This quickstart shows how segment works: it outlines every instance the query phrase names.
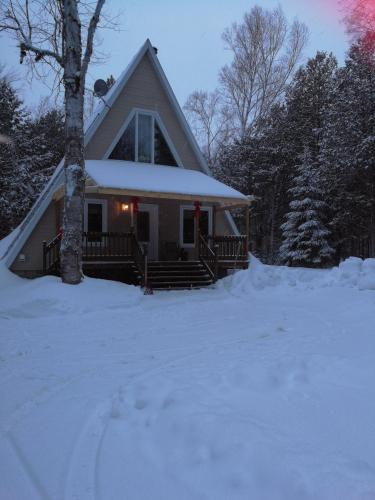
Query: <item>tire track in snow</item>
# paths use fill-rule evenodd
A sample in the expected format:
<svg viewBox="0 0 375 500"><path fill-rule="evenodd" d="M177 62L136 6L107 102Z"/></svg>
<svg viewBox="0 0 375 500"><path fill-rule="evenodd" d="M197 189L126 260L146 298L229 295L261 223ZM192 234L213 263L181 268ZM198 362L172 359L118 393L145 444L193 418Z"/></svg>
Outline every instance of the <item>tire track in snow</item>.
<svg viewBox="0 0 375 500"><path fill-rule="evenodd" d="M99 500L99 461L102 444L109 423L111 402L105 402L97 406L85 422L77 438L68 462L68 469L65 480L64 489L64 500Z"/></svg>
<svg viewBox="0 0 375 500"><path fill-rule="evenodd" d="M76 440L68 460L67 469L64 486L64 499L67 500L101 500L100 492L99 469L100 455L104 439L111 420L111 412L113 401L118 393L113 393L110 399L97 405L83 425ZM145 371L140 372L130 377L129 384L133 384L147 379L180 362L204 354L217 348L239 343L244 339L237 339L235 341L211 344L194 352L161 363ZM169 348L165 351L170 353Z"/></svg>
<svg viewBox="0 0 375 500"><path fill-rule="evenodd" d="M9 432L5 434L5 436L9 443L26 475L29 479L35 490L35 491L42 500L49 500L52 498L48 494L43 485L41 481L35 472L30 462L26 457L23 451L17 442L12 434Z"/></svg>

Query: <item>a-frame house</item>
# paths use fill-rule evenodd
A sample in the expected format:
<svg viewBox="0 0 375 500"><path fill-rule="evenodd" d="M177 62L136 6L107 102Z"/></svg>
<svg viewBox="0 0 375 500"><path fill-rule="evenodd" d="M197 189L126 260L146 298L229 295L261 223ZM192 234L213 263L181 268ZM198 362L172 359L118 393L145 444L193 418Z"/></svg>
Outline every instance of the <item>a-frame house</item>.
<svg viewBox="0 0 375 500"><path fill-rule="evenodd" d="M158 60L156 50L148 39L97 108L85 128L86 180L83 249L85 274L102 277L108 277L132 283L144 283L146 279L156 288L203 286L212 282L230 268L247 266L248 252L248 234L240 236L228 210L233 207L249 207L249 198L213 178ZM6 265L17 274L28 277L58 272L58 259L64 190L63 181L63 165L61 161L47 186L28 215L13 236L4 256Z"/></svg>

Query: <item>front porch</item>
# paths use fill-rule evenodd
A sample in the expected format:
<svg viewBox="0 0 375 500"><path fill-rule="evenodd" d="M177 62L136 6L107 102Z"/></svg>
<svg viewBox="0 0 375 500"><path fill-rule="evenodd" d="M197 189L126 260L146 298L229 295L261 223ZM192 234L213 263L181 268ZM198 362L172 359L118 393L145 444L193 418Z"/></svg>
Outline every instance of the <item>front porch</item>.
<svg viewBox="0 0 375 500"><path fill-rule="evenodd" d="M141 243L137 238L135 231L121 233L117 232L84 232L82 244L83 260L83 270L88 276L115 279L129 283L154 288L165 288L205 286L214 283L219 277L223 277L228 269L240 269L247 268L248 262L248 243L245 235L233 236L210 236L206 237L199 232L196 256L168 243L168 247L173 247L168 259L156 260L149 258L149 243L145 242ZM48 274L59 274L59 256L61 236L57 235L51 242L43 242L43 273Z"/></svg>
<svg viewBox="0 0 375 500"><path fill-rule="evenodd" d="M90 160L87 164L88 177L85 198L84 229L82 243L83 264L84 272L91 276L105 277L109 275L114 279L155 288L171 287L176 284L182 287L201 286L213 283L229 269L248 267L248 223L249 199L240 193L199 172L172 167L152 167L138 164L130 166L125 162L111 162L101 165ZM43 243L43 273L59 272L59 249L60 239L57 235L52 241ZM227 210L240 207L244 209L244 216L247 221L245 235L235 235ZM55 192L55 201L61 222L63 188Z"/></svg>

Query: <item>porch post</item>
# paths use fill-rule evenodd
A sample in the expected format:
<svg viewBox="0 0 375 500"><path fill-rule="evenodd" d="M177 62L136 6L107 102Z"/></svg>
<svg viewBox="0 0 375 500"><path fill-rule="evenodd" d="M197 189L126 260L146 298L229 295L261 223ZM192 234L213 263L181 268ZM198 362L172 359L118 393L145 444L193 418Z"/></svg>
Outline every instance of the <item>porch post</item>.
<svg viewBox="0 0 375 500"><path fill-rule="evenodd" d="M212 228L212 232L213 244L216 236L216 223L217 209L216 205L213 205L213 213Z"/></svg>
<svg viewBox="0 0 375 500"><path fill-rule="evenodd" d="M138 198L133 198L131 204L131 225L132 231L137 238L137 223L138 203Z"/></svg>
<svg viewBox="0 0 375 500"><path fill-rule="evenodd" d="M46 249L47 243L44 239L43 244L43 272L45 275L47 268L47 262Z"/></svg>
<svg viewBox="0 0 375 500"><path fill-rule="evenodd" d="M194 203L195 209L195 244L196 256L197 260L199 260L200 254L199 250L200 244L200 202L196 202Z"/></svg>

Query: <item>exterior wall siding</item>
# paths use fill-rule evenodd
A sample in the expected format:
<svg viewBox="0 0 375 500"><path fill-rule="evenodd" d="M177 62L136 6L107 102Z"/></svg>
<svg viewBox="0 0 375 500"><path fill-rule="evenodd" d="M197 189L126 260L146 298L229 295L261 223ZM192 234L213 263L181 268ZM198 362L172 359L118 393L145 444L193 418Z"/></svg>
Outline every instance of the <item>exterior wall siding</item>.
<svg viewBox="0 0 375 500"><path fill-rule="evenodd" d="M26 276L30 275L30 277L41 274L43 270L43 258L42 247L43 241L50 241L57 233L59 216L57 207L54 201L52 201L38 223L15 260L10 269L15 272ZM20 255L25 255L25 261L20 261Z"/></svg>

